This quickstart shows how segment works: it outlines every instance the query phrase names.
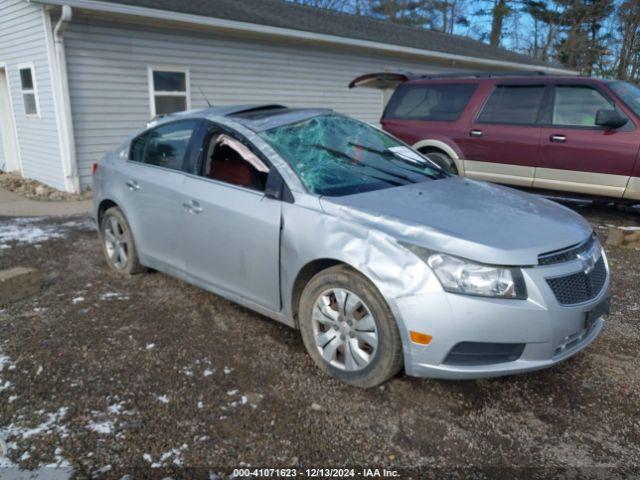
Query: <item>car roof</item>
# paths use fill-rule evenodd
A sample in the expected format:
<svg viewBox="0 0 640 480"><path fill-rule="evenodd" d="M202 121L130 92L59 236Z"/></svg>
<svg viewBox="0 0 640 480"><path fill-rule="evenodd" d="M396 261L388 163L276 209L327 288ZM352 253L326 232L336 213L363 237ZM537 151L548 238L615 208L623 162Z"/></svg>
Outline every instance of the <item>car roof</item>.
<svg viewBox="0 0 640 480"><path fill-rule="evenodd" d="M222 117L227 117L256 132L262 131L305 120L317 116L335 113L332 109L312 108L291 108L277 104L248 104L217 107L210 107L205 109L185 111L163 116L153 120L147 127L154 126L181 119L194 118L201 118L218 119Z"/></svg>

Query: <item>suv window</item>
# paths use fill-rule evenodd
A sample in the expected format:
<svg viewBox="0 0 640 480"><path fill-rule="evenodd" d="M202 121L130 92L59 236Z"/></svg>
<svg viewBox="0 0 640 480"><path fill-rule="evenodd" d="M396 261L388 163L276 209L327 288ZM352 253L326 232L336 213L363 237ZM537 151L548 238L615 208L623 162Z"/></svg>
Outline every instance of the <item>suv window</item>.
<svg viewBox="0 0 640 480"><path fill-rule="evenodd" d="M432 85L410 84L400 86L393 95L385 112L384 118L391 119L406 119L440 121L455 121L463 111L477 87L477 84L465 83L463 84L436 84Z"/></svg>
<svg viewBox="0 0 640 480"><path fill-rule="evenodd" d="M531 125L536 123L544 95L545 90L545 86L541 85L533 86L507 86L503 85L495 88L479 116L478 121L482 123L514 124L525 125Z"/></svg>
<svg viewBox="0 0 640 480"><path fill-rule="evenodd" d="M144 136L146 139L144 152L142 161L147 164L154 165L176 170L181 170L186 151L195 128L198 124L198 120L185 120L162 125L135 139L132 143L130 154L130 159L136 161L135 156L139 154L140 147L136 142Z"/></svg>
<svg viewBox="0 0 640 480"><path fill-rule="evenodd" d="M574 86L560 85L555 87L555 97L552 121L553 125L561 125L595 127L596 112L601 109L605 109L610 110L614 108L613 103L606 98L594 88L586 86Z"/></svg>

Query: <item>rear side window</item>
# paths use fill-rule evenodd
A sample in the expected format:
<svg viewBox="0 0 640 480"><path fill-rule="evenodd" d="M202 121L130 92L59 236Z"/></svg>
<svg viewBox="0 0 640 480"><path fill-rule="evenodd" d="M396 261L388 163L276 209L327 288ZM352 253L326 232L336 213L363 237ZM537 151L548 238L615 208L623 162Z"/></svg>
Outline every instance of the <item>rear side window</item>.
<svg viewBox="0 0 640 480"><path fill-rule="evenodd" d="M138 137L132 141L130 153L130 160L135 161L141 161L147 164L158 166L175 170L181 170L186 152L191 138L199 120L185 120L160 126Z"/></svg>
<svg viewBox="0 0 640 480"><path fill-rule="evenodd" d="M454 121L458 119L477 87L477 84L465 83L463 84L436 84L430 85L410 84L400 86L393 95L385 112L384 118L389 119L423 120L438 121Z"/></svg>
<svg viewBox="0 0 640 480"><path fill-rule="evenodd" d="M497 86L490 96L478 118L478 122L486 123L529 125L536 124L544 96L545 86L540 86Z"/></svg>
<svg viewBox="0 0 640 480"><path fill-rule="evenodd" d="M137 162L142 162L147 139L148 135L148 132L146 132L132 140L129 155L129 160Z"/></svg>

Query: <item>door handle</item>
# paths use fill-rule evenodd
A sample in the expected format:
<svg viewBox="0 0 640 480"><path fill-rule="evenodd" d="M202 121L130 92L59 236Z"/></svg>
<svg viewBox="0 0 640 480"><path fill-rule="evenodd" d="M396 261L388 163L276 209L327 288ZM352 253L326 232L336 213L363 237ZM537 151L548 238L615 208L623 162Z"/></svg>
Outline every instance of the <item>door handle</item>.
<svg viewBox="0 0 640 480"><path fill-rule="evenodd" d="M193 200L191 200L191 201L183 203L183 206L187 212L197 214L203 212L203 209L197 201Z"/></svg>
<svg viewBox="0 0 640 480"><path fill-rule="evenodd" d="M550 141L553 142L558 143L562 143L566 142L567 139L565 135L564 135L555 134L550 136Z"/></svg>
<svg viewBox="0 0 640 480"><path fill-rule="evenodd" d="M138 183L134 180L130 180L126 182L126 185L130 191L135 191L139 190L140 187Z"/></svg>
<svg viewBox="0 0 640 480"><path fill-rule="evenodd" d="M473 129L471 131L470 129L469 135L472 137L481 137L483 136L483 132L481 130Z"/></svg>

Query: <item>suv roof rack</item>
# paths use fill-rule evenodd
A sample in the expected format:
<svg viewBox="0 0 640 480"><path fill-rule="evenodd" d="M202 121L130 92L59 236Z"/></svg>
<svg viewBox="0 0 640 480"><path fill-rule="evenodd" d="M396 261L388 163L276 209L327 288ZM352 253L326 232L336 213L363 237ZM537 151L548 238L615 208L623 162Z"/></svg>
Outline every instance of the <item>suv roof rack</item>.
<svg viewBox="0 0 640 480"><path fill-rule="evenodd" d="M421 74L410 72L406 72L407 77L412 80L419 79L457 78L488 78L499 77L522 76L544 76L548 74L543 71L499 71L495 72L479 71L462 72L438 74Z"/></svg>
<svg viewBox="0 0 640 480"><path fill-rule="evenodd" d="M473 71L437 74L418 73L402 69L389 69L383 72L366 73L355 78L349 83L349 88L359 87L376 88L380 89L391 88L408 81L437 79L450 78L481 78L525 76L543 76L547 75L543 70L522 71L497 71L493 72L483 71Z"/></svg>

